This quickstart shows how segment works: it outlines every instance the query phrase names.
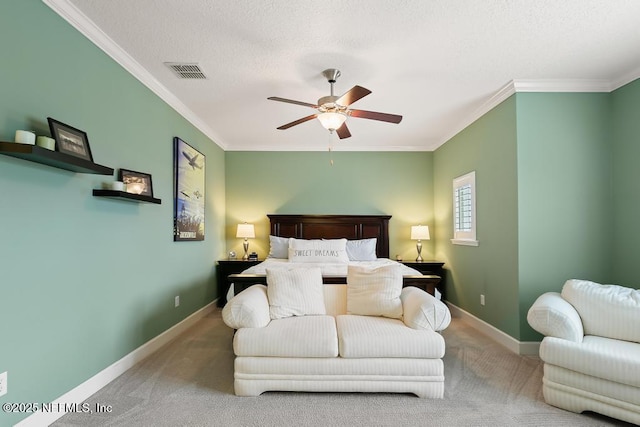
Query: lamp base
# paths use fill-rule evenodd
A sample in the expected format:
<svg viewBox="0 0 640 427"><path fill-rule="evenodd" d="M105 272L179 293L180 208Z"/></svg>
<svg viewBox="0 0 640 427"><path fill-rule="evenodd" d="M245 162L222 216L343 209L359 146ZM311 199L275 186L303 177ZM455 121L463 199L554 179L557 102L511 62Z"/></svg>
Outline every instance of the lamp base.
<svg viewBox="0 0 640 427"><path fill-rule="evenodd" d="M244 251L243 260L246 261L249 259L248 251L249 245L248 239L245 238L243 244Z"/></svg>
<svg viewBox="0 0 640 427"><path fill-rule="evenodd" d="M416 259L417 262L422 262L423 260L422 256L421 255L422 245L420 240L417 241L416 247L418 255Z"/></svg>

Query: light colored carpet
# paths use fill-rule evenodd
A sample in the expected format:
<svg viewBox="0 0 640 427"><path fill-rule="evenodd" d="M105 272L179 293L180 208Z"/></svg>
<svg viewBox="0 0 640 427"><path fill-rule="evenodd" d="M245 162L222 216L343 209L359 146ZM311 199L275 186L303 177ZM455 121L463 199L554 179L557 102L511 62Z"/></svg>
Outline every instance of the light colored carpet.
<svg viewBox="0 0 640 427"><path fill-rule="evenodd" d="M57 427L74 426L380 426L597 426L630 425L596 414L575 414L544 404L541 390L542 362L536 357L517 356L456 318L444 333L447 347L445 359L445 399L422 399L406 394L316 393L269 392L257 397L236 397L233 393L233 371L232 330L221 321L220 311L216 310L169 344L125 373L87 400L91 404L112 405L113 411L107 414L67 414L52 425Z"/></svg>

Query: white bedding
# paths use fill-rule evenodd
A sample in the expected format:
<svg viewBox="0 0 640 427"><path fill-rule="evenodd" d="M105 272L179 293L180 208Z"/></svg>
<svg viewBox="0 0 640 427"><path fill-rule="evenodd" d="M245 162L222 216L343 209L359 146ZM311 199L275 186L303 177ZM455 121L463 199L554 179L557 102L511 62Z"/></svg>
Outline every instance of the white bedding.
<svg viewBox="0 0 640 427"><path fill-rule="evenodd" d="M320 267L323 276L343 276L346 278L349 264L369 267L373 268L388 265L397 264L401 265L403 275L421 275L422 273L417 270L387 258L380 258L370 261L351 261L348 263L292 263L287 259L267 258L266 260L241 272L244 274L251 274L266 275L266 269L276 269L278 268L287 269L299 267L307 268L312 267ZM231 299L234 295L234 285L231 283L227 296L227 301ZM441 299L440 294L436 288L436 298Z"/></svg>

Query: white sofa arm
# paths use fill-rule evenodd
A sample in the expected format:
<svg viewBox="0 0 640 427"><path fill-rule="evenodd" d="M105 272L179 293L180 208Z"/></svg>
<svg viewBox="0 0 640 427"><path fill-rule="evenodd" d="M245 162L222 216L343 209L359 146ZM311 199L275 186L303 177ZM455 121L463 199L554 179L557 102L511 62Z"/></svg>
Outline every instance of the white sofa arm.
<svg viewBox="0 0 640 427"><path fill-rule="evenodd" d="M253 285L238 294L228 301L222 311L222 317L225 324L230 327L235 329L246 328L257 328L266 326L270 322L269 305L267 294L267 287L263 285Z"/></svg>
<svg viewBox="0 0 640 427"><path fill-rule="evenodd" d="M548 292L538 297L527 313L527 321L532 328L543 335L555 337L579 343L583 341L584 334L582 322L578 313L572 305L561 297L560 293L554 292Z"/></svg>
<svg viewBox="0 0 640 427"><path fill-rule="evenodd" d="M400 296L403 307L403 320L406 325L414 329L427 329L437 331L445 330L449 325L451 321L451 315L447 306L430 294L416 287L410 286L403 288Z"/></svg>

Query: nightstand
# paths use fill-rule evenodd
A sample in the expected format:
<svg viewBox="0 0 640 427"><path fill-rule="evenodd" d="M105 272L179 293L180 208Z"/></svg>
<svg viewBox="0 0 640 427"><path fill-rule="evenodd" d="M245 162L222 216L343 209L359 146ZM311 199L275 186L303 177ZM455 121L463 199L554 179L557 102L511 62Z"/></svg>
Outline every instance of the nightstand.
<svg viewBox="0 0 640 427"><path fill-rule="evenodd" d="M217 263L217 275L218 307L223 307L227 302L226 297L230 284L227 277L231 274L237 274L263 261L262 259L256 260L251 260L251 261L239 259L240 260L219 260Z"/></svg>
<svg viewBox="0 0 640 427"><path fill-rule="evenodd" d="M435 260L415 261L411 261L407 260L405 261L400 261L402 264L420 271L421 274L426 275L435 275L440 276L441 280L437 286L438 291L442 294L442 299L445 299L445 272L443 268L444 262L434 261Z"/></svg>

